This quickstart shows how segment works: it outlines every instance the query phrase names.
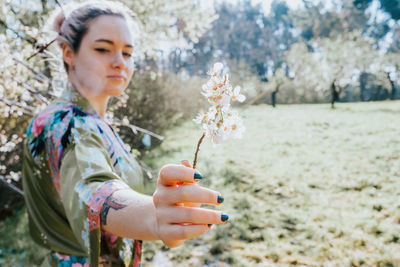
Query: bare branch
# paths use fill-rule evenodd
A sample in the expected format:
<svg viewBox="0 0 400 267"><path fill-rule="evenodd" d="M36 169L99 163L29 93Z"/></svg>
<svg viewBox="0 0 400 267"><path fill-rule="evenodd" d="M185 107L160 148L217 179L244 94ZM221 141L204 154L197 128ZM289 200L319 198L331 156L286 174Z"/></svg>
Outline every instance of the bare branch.
<svg viewBox="0 0 400 267"><path fill-rule="evenodd" d="M24 196L24 192L20 189L11 183L9 183L6 181L4 176L0 175L0 181L1 181L7 186L14 191L18 193L23 196Z"/></svg>
<svg viewBox="0 0 400 267"><path fill-rule="evenodd" d="M113 121L117 126L124 126L129 127L136 135L138 130L139 131L150 135L162 141L163 139L164 141L164 137L160 135L154 133L150 131L140 127L130 124L123 124L121 120L114 118Z"/></svg>
<svg viewBox="0 0 400 267"><path fill-rule="evenodd" d="M35 74L39 76L41 80L39 81L41 82L45 82L50 83L50 79L45 75L39 71L38 71L31 66L27 63L23 61L18 59L15 57L13 57L13 60L21 64L31 71Z"/></svg>
<svg viewBox="0 0 400 267"><path fill-rule="evenodd" d="M34 108L27 106L25 106L21 104L16 101L8 100L1 97L0 96L0 101L1 101L7 105L13 107L11 106L16 106L22 109L21 110L21 111L26 114L32 116L35 114L31 113L35 111L35 109ZM29 111L24 110L26 109L29 110ZM30 110L32 112L29 112Z"/></svg>
<svg viewBox="0 0 400 267"><path fill-rule="evenodd" d="M29 85L28 84L21 81L15 78L14 79L18 84L19 85L23 86L29 91L33 94L37 95L41 97L41 101L46 103L50 103L49 102L46 97L42 94L43 92L46 96L51 97L56 97L56 95L55 94L48 91L45 92L39 91L33 88Z"/></svg>
<svg viewBox="0 0 400 267"><path fill-rule="evenodd" d="M0 20L0 24L4 26L7 29L11 31L15 34L20 38L27 41L28 42L33 45L35 45L37 42L38 41L34 38L30 36L27 37L21 36L21 34L15 30L11 28L2 20Z"/></svg>
<svg viewBox="0 0 400 267"><path fill-rule="evenodd" d="M152 169L146 164L142 161L138 159L136 159L141 167L146 173L151 180L153 178L153 174L152 172L156 171Z"/></svg>

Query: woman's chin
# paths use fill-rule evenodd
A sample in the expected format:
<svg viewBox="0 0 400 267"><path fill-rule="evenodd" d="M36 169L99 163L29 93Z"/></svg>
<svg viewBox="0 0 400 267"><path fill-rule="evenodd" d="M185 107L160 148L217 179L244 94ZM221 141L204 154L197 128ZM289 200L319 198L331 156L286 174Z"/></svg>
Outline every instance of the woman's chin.
<svg viewBox="0 0 400 267"><path fill-rule="evenodd" d="M107 90L107 95L116 97L121 96L125 89L125 87L118 87L116 86Z"/></svg>

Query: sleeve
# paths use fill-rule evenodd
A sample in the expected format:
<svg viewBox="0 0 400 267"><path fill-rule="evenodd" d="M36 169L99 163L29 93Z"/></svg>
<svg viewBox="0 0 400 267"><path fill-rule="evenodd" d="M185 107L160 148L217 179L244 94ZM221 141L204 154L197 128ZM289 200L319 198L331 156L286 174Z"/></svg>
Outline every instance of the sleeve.
<svg viewBox="0 0 400 267"><path fill-rule="evenodd" d="M83 118L69 117L66 114L61 121L55 123L52 128L52 134L49 143L47 144L49 161L54 184L58 192L68 220L71 228L77 240L86 251L90 258L90 263L96 266L100 255L101 230L100 217L101 210L106 198L118 190L131 188L115 173L110 159L99 132L98 127L89 117Z"/></svg>

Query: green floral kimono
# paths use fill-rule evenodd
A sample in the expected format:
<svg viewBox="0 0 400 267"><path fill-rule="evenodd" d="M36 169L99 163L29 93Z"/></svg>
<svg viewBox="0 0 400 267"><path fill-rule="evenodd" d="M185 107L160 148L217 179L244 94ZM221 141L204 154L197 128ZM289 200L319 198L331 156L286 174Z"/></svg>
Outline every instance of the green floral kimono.
<svg viewBox="0 0 400 267"><path fill-rule="evenodd" d="M101 211L108 199L115 191L131 188L139 192L143 192L142 170L113 128L96 113L85 98L69 85L62 97L56 100L32 120L27 132L27 137L24 143L23 172L23 184L29 219L30 232L33 238L38 244L51 250L49 257L46 264L53 266L94 266L100 265L113 266L140 266L141 248L141 241L122 238L101 230Z"/></svg>

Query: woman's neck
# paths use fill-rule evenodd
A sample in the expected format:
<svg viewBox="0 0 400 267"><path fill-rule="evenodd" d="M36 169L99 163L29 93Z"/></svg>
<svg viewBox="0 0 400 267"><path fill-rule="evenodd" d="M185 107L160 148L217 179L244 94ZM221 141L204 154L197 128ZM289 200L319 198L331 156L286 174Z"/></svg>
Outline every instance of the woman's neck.
<svg viewBox="0 0 400 267"><path fill-rule="evenodd" d="M109 97L110 96L97 96L87 95L83 95L84 97L88 99L89 102L94 109L99 115L100 117L104 118L107 108Z"/></svg>
<svg viewBox="0 0 400 267"><path fill-rule="evenodd" d="M70 76L70 81L73 87L85 98L86 98L95 111L99 114L100 117L104 118L107 109L108 101L110 97L106 95L100 94L94 92L90 89L89 88L85 88L77 81L71 77Z"/></svg>

